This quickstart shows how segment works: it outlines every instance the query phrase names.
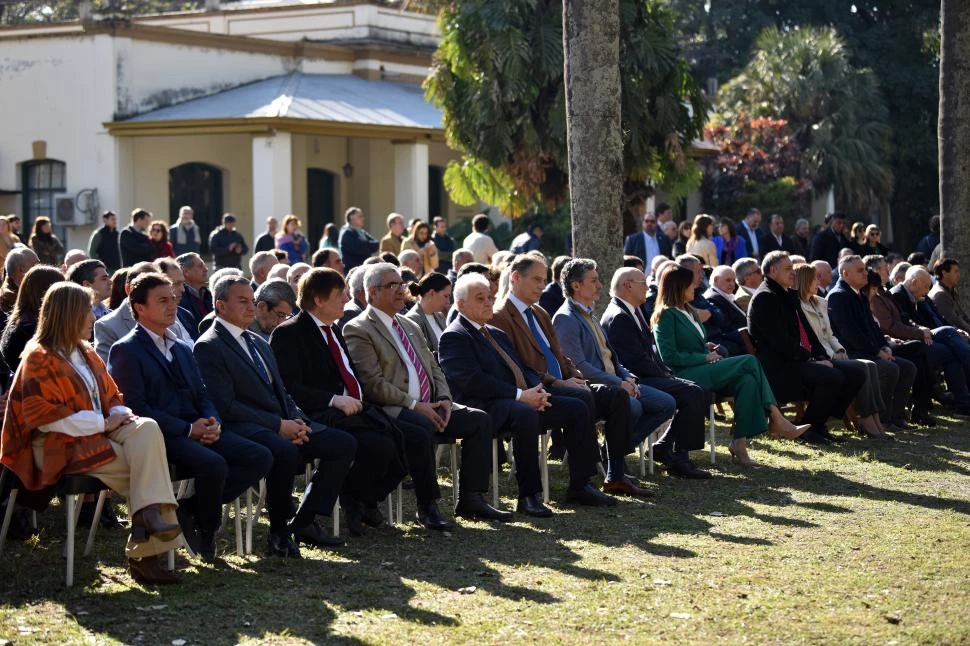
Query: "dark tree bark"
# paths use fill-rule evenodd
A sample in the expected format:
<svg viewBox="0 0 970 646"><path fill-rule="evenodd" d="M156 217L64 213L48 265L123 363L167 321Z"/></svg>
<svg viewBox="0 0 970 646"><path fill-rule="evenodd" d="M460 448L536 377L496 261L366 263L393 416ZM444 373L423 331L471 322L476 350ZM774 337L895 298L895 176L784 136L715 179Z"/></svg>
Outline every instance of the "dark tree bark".
<svg viewBox="0 0 970 646"><path fill-rule="evenodd" d="M942 256L956 259L965 268L970 266L970 233L967 226L970 216L970 9L964 0L941 0L940 96L938 130L939 148L939 183L942 224L941 234Z"/></svg>
<svg viewBox="0 0 970 646"><path fill-rule="evenodd" d="M565 0L563 4L564 72L571 213L574 250L577 257L593 258L598 264L601 281L608 284L613 273L622 263L622 219L621 208L623 169L623 145L621 133L621 98L619 64L619 38L620 28L618 0ZM606 304L609 296L605 288L599 302Z"/></svg>

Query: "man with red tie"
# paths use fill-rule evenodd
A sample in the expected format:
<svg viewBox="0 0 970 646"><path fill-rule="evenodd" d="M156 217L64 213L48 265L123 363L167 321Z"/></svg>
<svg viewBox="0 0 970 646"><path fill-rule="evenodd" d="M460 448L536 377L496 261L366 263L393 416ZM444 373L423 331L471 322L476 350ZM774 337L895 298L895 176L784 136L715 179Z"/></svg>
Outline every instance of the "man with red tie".
<svg viewBox="0 0 970 646"><path fill-rule="evenodd" d="M333 324L343 315L343 306L347 302L344 278L331 268L314 268L300 279L298 301L301 313L276 327L270 339L270 344L277 359L284 384L299 407L313 420L349 432L358 442L353 466L344 483L340 498L351 534L357 536L364 534L364 525L379 527L384 521L377 504L394 490L407 472L402 439L391 419L381 409L363 403L362 390L340 332Z"/></svg>

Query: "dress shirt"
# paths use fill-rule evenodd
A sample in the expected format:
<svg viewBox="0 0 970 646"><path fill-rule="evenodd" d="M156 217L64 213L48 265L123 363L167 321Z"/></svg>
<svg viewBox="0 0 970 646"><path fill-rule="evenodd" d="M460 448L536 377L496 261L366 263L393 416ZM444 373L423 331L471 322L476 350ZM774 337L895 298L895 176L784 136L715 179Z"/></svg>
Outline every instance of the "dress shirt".
<svg viewBox="0 0 970 646"><path fill-rule="evenodd" d="M444 331L439 325L434 315L424 314L424 316L431 329L435 335L436 340L440 340L440 338Z"/></svg>
<svg viewBox="0 0 970 646"><path fill-rule="evenodd" d="M379 320L385 327L394 343L400 357L408 372L408 396L412 399L407 408L413 410L421 398L420 383L416 368L411 361L405 348L402 343L398 334L393 327L393 318L385 313L375 308L372 308ZM428 374L429 381L432 375ZM415 354L417 358L417 352L415 349Z"/></svg>
<svg viewBox="0 0 970 646"><path fill-rule="evenodd" d="M525 311L531 308L513 294L509 292L508 297L522 317L528 327L528 321L525 316ZM544 342L551 347L548 339L544 333L541 326L537 322L536 327Z"/></svg>
<svg viewBox="0 0 970 646"><path fill-rule="evenodd" d="M647 232L643 231L642 234L644 240L645 258L644 270L648 270L651 267L653 259L658 255L660 255L659 244L657 236L663 234L655 234L654 236L650 236Z"/></svg>
<svg viewBox="0 0 970 646"><path fill-rule="evenodd" d="M462 314L459 314L460 317L466 321L471 325L477 330L478 330L484 340L491 345L491 343L486 339L484 334L485 326L472 321L466 317ZM517 387L516 390L516 401L520 400L523 392L522 389Z"/></svg>
<svg viewBox="0 0 970 646"><path fill-rule="evenodd" d="M344 351L343 347L338 343L338 349L345 367L349 373L357 383L361 394L363 391L358 380L347 355ZM333 327L333 325L328 326L308 311L307 313L314 322L326 345L329 347L329 342L328 335L324 332L323 327ZM328 407L333 405L334 395L328 403ZM342 395L349 395L345 386Z"/></svg>
<svg viewBox="0 0 970 646"><path fill-rule="evenodd" d="M710 287L711 290L725 298L729 303L737 309L737 311L746 316L745 312L735 303L735 294L729 294L718 288L712 284Z"/></svg>
<svg viewBox="0 0 970 646"><path fill-rule="evenodd" d="M159 351L167 361L172 361L173 357L171 348L178 339L170 329L165 330L164 336L160 336L140 323L138 325L146 331Z"/></svg>
<svg viewBox="0 0 970 646"><path fill-rule="evenodd" d="M749 251L753 257L758 258L760 257L760 249L757 231L751 229L743 220L739 225L744 227L747 232L749 232L749 238L752 247Z"/></svg>
<svg viewBox="0 0 970 646"><path fill-rule="evenodd" d="M620 302L624 306L635 322L638 328L642 331L644 331L639 319L636 314L637 309L631 304L625 300L621 298L617 297Z"/></svg>
<svg viewBox="0 0 970 646"><path fill-rule="evenodd" d="M247 357L252 357L247 341L243 338L243 334L247 331L240 328L220 317L216 317L216 321L224 327L236 340ZM257 352L266 374L272 383L273 378L272 374L261 355Z"/></svg>
<svg viewBox="0 0 970 646"><path fill-rule="evenodd" d="M110 313L111 309L101 302L96 302L92 307L92 312L97 320Z"/></svg>

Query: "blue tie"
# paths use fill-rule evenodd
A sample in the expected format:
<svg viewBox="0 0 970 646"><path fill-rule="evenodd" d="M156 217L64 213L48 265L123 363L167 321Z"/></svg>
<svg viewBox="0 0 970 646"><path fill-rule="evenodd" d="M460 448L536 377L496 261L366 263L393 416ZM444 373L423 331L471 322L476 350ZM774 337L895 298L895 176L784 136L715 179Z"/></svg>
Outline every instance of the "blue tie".
<svg viewBox="0 0 970 646"><path fill-rule="evenodd" d="M533 335L542 350L546 360L548 369L548 373L561 380L563 377L559 363L554 353L544 339L537 326L533 312L530 307L525 310L524 313L528 322Z"/></svg>
<svg viewBox="0 0 970 646"><path fill-rule="evenodd" d="M257 350L255 342L251 335L244 331L242 335L245 341L249 351L249 353L257 371L265 384L270 384L270 378Z"/></svg>

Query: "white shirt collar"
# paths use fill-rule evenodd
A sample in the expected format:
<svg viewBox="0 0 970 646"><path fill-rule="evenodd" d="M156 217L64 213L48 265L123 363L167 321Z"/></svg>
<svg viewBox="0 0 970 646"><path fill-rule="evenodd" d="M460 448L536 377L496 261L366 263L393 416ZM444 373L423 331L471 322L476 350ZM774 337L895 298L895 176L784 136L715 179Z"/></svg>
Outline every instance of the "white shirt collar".
<svg viewBox="0 0 970 646"><path fill-rule="evenodd" d="M310 312L308 311L306 312L314 322L318 329L323 326L330 327L315 316Z"/></svg>
<svg viewBox="0 0 970 646"><path fill-rule="evenodd" d="M710 287L711 290L725 298L728 302L733 303L735 298L735 294L729 294L725 292L714 285L712 283Z"/></svg>
<svg viewBox="0 0 970 646"><path fill-rule="evenodd" d="M238 338L242 336L245 330L231 323L220 317L217 317L217 321L222 325L236 338Z"/></svg>
<svg viewBox="0 0 970 646"><path fill-rule="evenodd" d="M630 303L624 299L617 296L617 300L621 302L626 308L632 316L636 319L635 312L636 308ZM638 324L639 326L639 321Z"/></svg>
<svg viewBox="0 0 970 646"><path fill-rule="evenodd" d="M148 333L153 342L157 345L163 342L167 345L170 343L174 344L178 339L170 329L166 328L163 336L160 336L139 322L138 325Z"/></svg>
<svg viewBox="0 0 970 646"><path fill-rule="evenodd" d="M524 315L524 312L528 309L530 309L530 307L517 297L510 291L508 294L508 298L513 304L520 313Z"/></svg>
<svg viewBox="0 0 970 646"><path fill-rule="evenodd" d="M369 306L379 319L385 326L392 327L396 319L393 317L374 307Z"/></svg>
<svg viewBox="0 0 970 646"><path fill-rule="evenodd" d="M477 323L473 321L468 318L463 314L459 312L459 317L475 328L476 330L481 331L485 328L485 325Z"/></svg>

